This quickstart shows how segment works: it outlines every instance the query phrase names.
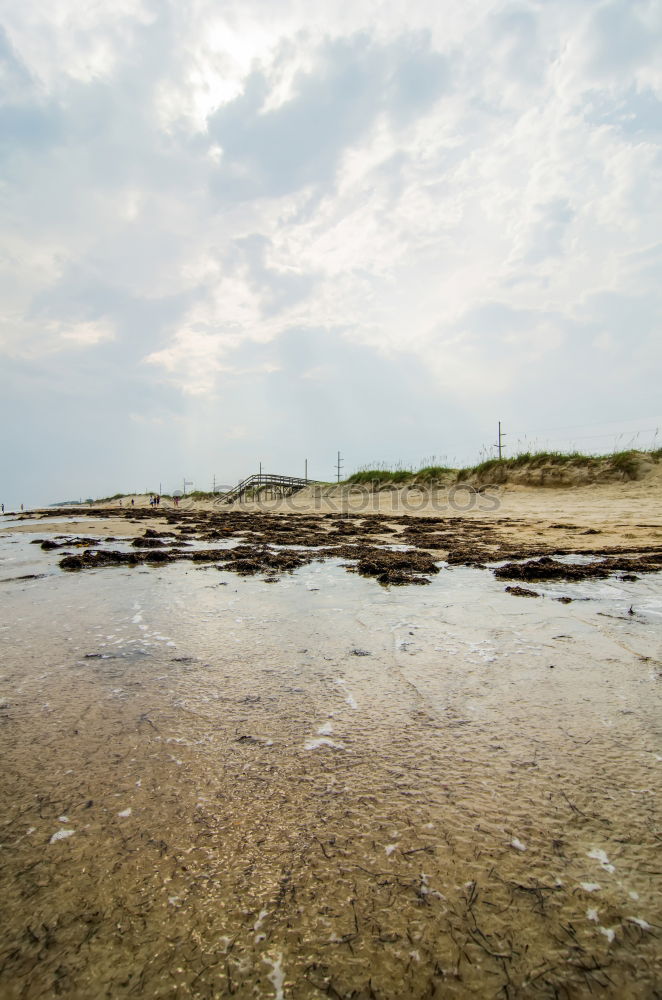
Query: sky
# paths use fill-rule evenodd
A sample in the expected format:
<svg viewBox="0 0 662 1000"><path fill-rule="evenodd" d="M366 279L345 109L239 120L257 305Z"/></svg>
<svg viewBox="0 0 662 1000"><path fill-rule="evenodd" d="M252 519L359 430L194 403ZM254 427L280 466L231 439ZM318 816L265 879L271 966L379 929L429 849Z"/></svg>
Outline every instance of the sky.
<svg viewBox="0 0 662 1000"><path fill-rule="evenodd" d="M657 0L411 0L352 0L215 0L0 0L0 501L25 506L138 490L211 489L262 469L287 474L332 480L338 450L346 473L379 463L467 465L493 454L500 419L509 455L534 447L603 451L654 443L662 422L660 313L661 273L662 4Z"/></svg>

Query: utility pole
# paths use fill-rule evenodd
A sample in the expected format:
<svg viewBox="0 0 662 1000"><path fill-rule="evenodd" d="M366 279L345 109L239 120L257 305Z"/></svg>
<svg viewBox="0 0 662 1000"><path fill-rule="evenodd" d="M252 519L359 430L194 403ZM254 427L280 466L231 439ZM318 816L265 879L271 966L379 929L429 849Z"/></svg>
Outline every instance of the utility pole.
<svg viewBox="0 0 662 1000"><path fill-rule="evenodd" d="M187 481L185 477L184 476L183 483L183 494L185 497L186 493L186 486L189 485L193 485L193 481Z"/></svg>
<svg viewBox="0 0 662 1000"><path fill-rule="evenodd" d="M339 484L340 479L341 469L343 464L343 460L341 458L341 453L342 452L338 451L337 456L337 463L336 467L337 475L337 480Z"/></svg>
<svg viewBox="0 0 662 1000"><path fill-rule="evenodd" d="M501 420L498 423L498 441L495 445L498 450L498 457L500 461L502 458L502 451L505 446L503 444L503 438L508 435L502 432L501 427Z"/></svg>
<svg viewBox="0 0 662 1000"><path fill-rule="evenodd" d="M304 477L307 484L308 478L308 460L306 457L305 462L305 475Z"/></svg>
<svg viewBox="0 0 662 1000"><path fill-rule="evenodd" d="M259 466L259 474L261 480L262 472L262 464L260 461Z"/></svg>

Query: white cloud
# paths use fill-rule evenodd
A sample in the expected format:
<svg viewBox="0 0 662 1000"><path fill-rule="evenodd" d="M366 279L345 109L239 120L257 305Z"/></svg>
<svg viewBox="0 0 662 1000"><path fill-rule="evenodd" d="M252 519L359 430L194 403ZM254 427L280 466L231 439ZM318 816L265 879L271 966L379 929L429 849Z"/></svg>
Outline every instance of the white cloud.
<svg viewBox="0 0 662 1000"><path fill-rule="evenodd" d="M90 346L95 345L101 342L114 339L115 334L111 324L107 322L97 322L81 322L60 328L57 333L62 340L71 342L79 346Z"/></svg>
<svg viewBox="0 0 662 1000"><path fill-rule="evenodd" d="M629 358L605 378L629 398L641 382L648 399L659 358L654 317L659 315L661 8L652 0L560 0L556 3L463 0L448 4L363 0L331 10L326 0L161 3L124 0L114 5L57 0L47 7L27 0L4 6L0 52L2 159L2 350L32 365L44 355L98 359L98 378L132 378L149 394L179 388L184 411L195 398L220 407L232 378L263 388L265 377L285 378L277 350L299 331L326 331L330 344L357 345L386 365L418 364L461 406L464 393L488 415L502 393L514 408L531 405L527 386L562 378L570 407L576 387L565 371L570 344L592 345L602 359ZM299 407L309 386L334 394L343 375L327 359L309 356L286 404Z"/></svg>

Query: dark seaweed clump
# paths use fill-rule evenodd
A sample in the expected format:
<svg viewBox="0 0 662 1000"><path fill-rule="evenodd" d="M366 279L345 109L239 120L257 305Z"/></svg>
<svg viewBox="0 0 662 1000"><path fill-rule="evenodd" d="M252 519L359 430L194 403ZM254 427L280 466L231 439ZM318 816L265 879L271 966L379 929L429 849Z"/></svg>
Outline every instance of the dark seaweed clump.
<svg viewBox="0 0 662 1000"><path fill-rule="evenodd" d="M237 509L206 511L132 509L121 513L114 507L95 511L95 518L123 516L133 524L143 524L143 535L132 540L129 553L100 548L98 539L57 537L54 541L35 539L45 549L69 548L59 565L67 571L109 566L160 565L185 559L198 564L214 564L221 570L245 576L261 573L270 582L315 560L343 559L347 570L388 585L427 584L444 559L450 569L456 566L486 567L500 560L508 561L494 570L496 578L517 584L536 581L574 581L605 578L617 572L623 580L662 570L662 547L658 545L633 548L561 548L546 541L519 543L516 530L520 523L511 519L468 519L456 516L391 516L381 513L278 514ZM216 543L231 539L240 543L233 549L221 547L194 549L194 542ZM594 561L583 563L561 561L560 556L592 555ZM387 548L391 541L408 548ZM533 596L513 589L508 592L521 596ZM85 548L83 553L70 551Z"/></svg>
<svg viewBox="0 0 662 1000"><path fill-rule="evenodd" d="M73 538L69 538L59 541L48 539L44 540L40 539L36 539L32 540L31 544L40 544L41 549L47 551L60 548L83 547L92 546L97 544L97 539L86 537L77 537Z"/></svg>
<svg viewBox="0 0 662 1000"><path fill-rule="evenodd" d="M358 559L355 570L359 575L376 578L381 584L399 585L408 584L427 584L431 582L425 574L436 574L440 571L433 557L427 553L416 551L395 551L384 549L374 548Z"/></svg>
<svg viewBox="0 0 662 1000"><path fill-rule="evenodd" d="M173 560L173 556L167 552L156 551L143 554L122 552L114 550L87 549L81 554L69 555L62 558L59 563L61 568L67 570L77 570L107 566L120 565L135 566L145 562L169 562Z"/></svg>
<svg viewBox="0 0 662 1000"><path fill-rule="evenodd" d="M565 563L548 556L519 563L511 562L493 570L497 579L528 581L579 581L591 579L604 579L617 572L624 572L628 574L639 572L654 572L662 569L662 551L637 555L619 555L584 564L574 563Z"/></svg>
<svg viewBox="0 0 662 1000"><path fill-rule="evenodd" d="M528 597L537 598L541 596L535 591L518 586L506 586L505 591L513 596Z"/></svg>
<svg viewBox="0 0 662 1000"><path fill-rule="evenodd" d="M242 575L251 575L265 571L268 575L273 576L283 571L290 572L312 561L311 555L307 553L275 551L265 546L239 545L233 549L227 550L222 553L223 562L217 568L230 571ZM217 551L215 557L218 561L219 555Z"/></svg>

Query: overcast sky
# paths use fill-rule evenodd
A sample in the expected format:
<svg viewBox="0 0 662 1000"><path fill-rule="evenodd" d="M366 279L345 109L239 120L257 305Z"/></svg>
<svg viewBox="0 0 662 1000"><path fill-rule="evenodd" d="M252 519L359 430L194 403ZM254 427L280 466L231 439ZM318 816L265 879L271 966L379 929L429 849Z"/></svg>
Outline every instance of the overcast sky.
<svg viewBox="0 0 662 1000"><path fill-rule="evenodd" d="M2 0L0 38L0 259L1 501L25 505L139 489L180 489L183 476L206 490L213 480L229 483L258 468L300 475L307 456L311 476L330 480L338 448L349 471L374 462L473 462L495 441L497 420L502 419L511 453L524 444L601 450L649 441L662 418L660 390L662 4L657 0L414 0L410 2L279 0Z"/></svg>

